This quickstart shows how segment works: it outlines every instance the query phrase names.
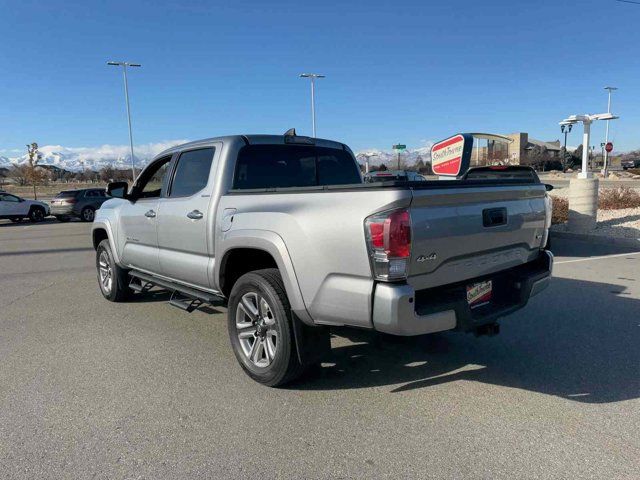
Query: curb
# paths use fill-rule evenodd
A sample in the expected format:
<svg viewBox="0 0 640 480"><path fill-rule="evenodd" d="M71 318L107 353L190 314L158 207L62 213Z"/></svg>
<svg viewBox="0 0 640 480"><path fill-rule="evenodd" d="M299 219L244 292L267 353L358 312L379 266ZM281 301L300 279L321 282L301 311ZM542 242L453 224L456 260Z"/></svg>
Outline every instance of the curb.
<svg viewBox="0 0 640 480"><path fill-rule="evenodd" d="M612 245L640 249L640 238L630 238L614 237L566 232L551 230L549 235L553 238L563 239L586 242L588 243L600 245Z"/></svg>

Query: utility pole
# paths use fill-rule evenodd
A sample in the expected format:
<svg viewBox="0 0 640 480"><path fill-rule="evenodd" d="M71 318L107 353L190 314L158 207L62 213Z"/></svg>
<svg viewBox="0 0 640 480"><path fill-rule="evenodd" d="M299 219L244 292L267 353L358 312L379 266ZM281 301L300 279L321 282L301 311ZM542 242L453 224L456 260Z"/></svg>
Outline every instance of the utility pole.
<svg viewBox="0 0 640 480"><path fill-rule="evenodd" d="M106 63L111 66L122 66L123 71L125 94L126 107L128 123L130 146L132 176L134 183L136 176L135 169L134 156L133 145L132 132L131 119L129 99L128 88L127 71L127 67L141 67L141 65L133 63L118 61L110 61Z"/></svg>
<svg viewBox="0 0 640 480"><path fill-rule="evenodd" d="M608 92L608 100L607 113L611 113L611 95L612 91L617 90L617 87L606 86L605 88ZM604 178L608 177L608 154L609 152L605 150L603 159L604 159L603 171L602 171ZM609 120L606 121L605 146L609 141Z"/></svg>
<svg viewBox="0 0 640 480"><path fill-rule="evenodd" d="M311 105L312 127L312 135L315 139L316 135L316 126L315 103L315 79L320 78L325 78L325 75L318 74L314 73L304 73L300 74L300 78L309 78L311 81Z"/></svg>

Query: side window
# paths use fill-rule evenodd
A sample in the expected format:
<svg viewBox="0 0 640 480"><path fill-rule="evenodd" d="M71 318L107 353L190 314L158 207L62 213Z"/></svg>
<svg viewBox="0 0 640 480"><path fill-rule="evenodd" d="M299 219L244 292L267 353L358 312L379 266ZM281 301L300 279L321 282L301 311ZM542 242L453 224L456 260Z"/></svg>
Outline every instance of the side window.
<svg viewBox="0 0 640 480"><path fill-rule="evenodd" d="M207 185L213 159L215 148L212 147L183 152L180 156L177 163L169 197L183 197L190 196L201 190Z"/></svg>
<svg viewBox="0 0 640 480"><path fill-rule="evenodd" d="M9 194L0 194L0 201L5 201L10 202L17 203L19 202L19 198Z"/></svg>
<svg viewBox="0 0 640 480"><path fill-rule="evenodd" d="M97 197L95 191L91 190L87 190L89 191L86 191L84 196L87 198Z"/></svg>
<svg viewBox="0 0 640 480"><path fill-rule="evenodd" d="M136 189L140 193L137 195L141 198L157 198L161 195L164 178L167 173L171 158L170 156L157 161L148 167L144 172Z"/></svg>

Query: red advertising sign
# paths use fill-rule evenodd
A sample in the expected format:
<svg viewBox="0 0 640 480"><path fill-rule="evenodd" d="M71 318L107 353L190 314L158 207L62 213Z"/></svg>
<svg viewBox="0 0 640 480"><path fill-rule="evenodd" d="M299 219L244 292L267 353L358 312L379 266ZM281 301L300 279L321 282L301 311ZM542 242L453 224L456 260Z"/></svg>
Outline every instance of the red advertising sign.
<svg viewBox="0 0 640 480"><path fill-rule="evenodd" d="M468 135L463 134L459 134L454 136L433 145L431 152L432 169L435 174L441 176L457 176L464 172L468 169L473 138Z"/></svg>

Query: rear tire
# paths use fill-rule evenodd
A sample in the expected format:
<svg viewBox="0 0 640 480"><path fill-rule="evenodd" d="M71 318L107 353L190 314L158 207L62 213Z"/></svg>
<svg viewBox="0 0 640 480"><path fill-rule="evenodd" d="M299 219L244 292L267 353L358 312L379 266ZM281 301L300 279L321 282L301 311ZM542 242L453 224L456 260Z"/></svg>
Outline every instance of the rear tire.
<svg viewBox="0 0 640 480"><path fill-rule="evenodd" d="M82 209L80 217L83 222L93 222L93 221L95 217L95 209L92 207L86 207Z"/></svg>
<svg viewBox="0 0 640 480"><path fill-rule="evenodd" d="M233 351L242 368L250 377L261 384L273 387L280 386L292 381L300 376L304 369L297 356L292 314L281 276L277 269L264 269L248 273L239 278L234 285L229 298L228 311L228 330Z"/></svg>
<svg viewBox="0 0 640 480"><path fill-rule="evenodd" d="M121 302L125 301L131 297L133 292L128 286L129 279L128 276L128 271L118 266L115 262L108 238L100 242L96 251L96 261L97 275L100 289L103 296L108 300L114 302Z"/></svg>
<svg viewBox="0 0 640 480"><path fill-rule="evenodd" d="M29 218L31 222L35 223L43 221L45 216L45 212L42 208L38 207L33 207L29 212Z"/></svg>
<svg viewBox="0 0 640 480"><path fill-rule="evenodd" d="M55 217L58 221L64 223L70 221L70 218L65 216L61 216L59 215Z"/></svg>

